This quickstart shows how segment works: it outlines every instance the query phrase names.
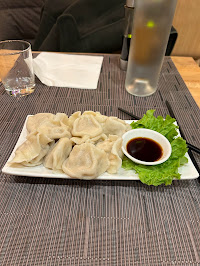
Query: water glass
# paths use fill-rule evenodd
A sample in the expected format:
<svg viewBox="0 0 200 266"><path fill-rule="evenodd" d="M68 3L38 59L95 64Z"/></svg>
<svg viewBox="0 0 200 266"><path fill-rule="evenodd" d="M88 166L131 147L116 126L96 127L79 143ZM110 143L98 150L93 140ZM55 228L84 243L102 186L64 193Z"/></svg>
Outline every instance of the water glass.
<svg viewBox="0 0 200 266"><path fill-rule="evenodd" d="M177 0L135 0L135 12L131 43L129 54L127 71L125 85L127 92L136 96L148 96L152 94L156 91L161 68L165 53L170 33Z"/></svg>
<svg viewBox="0 0 200 266"><path fill-rule="evenodd" d="M29 42L20 40L10 40L6 41L0 41L0 77L7 93L12 96L19 97L28 95L34 92L35 84L35 78L33 70L32 59L31 45Z"/></svg>

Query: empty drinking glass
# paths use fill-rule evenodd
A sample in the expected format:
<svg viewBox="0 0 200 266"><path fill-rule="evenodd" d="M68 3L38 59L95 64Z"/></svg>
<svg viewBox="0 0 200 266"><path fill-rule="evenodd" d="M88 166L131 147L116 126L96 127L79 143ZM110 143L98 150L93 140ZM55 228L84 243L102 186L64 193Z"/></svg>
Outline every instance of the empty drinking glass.
<svg viewBox="0 0 200 266"><path fill-rule="evenodd" d="M30 43L25 41L19 40L12 40L8 41L0 41L0 77L5 88L7 93L12 96L19 97L28 95L34 92L35 84L35 78L33 70L32 61L32 56L31 47Z"/></svg>

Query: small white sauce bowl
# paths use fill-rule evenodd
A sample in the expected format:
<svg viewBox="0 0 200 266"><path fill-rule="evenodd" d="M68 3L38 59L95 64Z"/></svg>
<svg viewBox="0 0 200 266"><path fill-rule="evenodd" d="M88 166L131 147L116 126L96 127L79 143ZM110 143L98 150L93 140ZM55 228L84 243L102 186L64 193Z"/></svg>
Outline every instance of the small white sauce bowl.
<svg viewBox="0 0 200 266"><path fill-rule="evenodd" d="M166 161L170 156L172 151L170 142L169 142L167 138L161 134L155 131L148 129L143 128L139 129L133 129L125 133L122 137L123 140L122 145L122 150L125 155L134 162L139 164L148 165L157 165L162 163ZM162 147L163 151L161 158L156 161L150 162L142 161L137 159L130 155L127 151L127 145L130 140L137 138L138 138L141 137L151 139L158 143Z"/></svg>

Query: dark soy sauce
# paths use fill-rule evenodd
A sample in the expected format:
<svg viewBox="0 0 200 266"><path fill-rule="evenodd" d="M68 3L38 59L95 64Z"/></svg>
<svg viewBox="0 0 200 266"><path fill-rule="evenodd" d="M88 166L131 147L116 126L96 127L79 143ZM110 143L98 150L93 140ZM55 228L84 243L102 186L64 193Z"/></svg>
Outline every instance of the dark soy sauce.
<svg viewBox="0 0 200 266"><path fill-rule="evenodd" d="M147 138L139 137L140 138L135 138L130 140L127 144L127 152L133 157L139 160L149 162L153 162L158 160L162 157L163 151L161 146L155 141L151 139Z"/></svg>

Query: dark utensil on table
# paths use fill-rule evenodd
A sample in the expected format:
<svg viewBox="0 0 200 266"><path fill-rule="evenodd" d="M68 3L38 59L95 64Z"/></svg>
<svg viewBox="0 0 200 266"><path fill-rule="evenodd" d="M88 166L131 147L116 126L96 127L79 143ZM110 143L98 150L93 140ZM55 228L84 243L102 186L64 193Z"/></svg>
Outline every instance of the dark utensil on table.
<svg viewBox="0 0 200 266"><path fill-rule="evenodd" d="M136 116L133 114L119 107L118 110L119 110L128 115L134 119L136 120L140 120L141 118L137 116Z"/></svg>
<svg viewBox="0 0 200 266"><path fill-rule="evenodd" d="M199 174L200 174L200 169L191 151L192 150L193 150L198 153L200 154L200 150L196 147L191 144L190 144L186 142L188 147L188 153L195 167ZM176 119L175 115L171 107L171 106L168 101L164 102L166 103L166 105L171 117ZM185 139L186 139L184 134L179 125L179 131L181 136ZM194 148L196 149L193 149Z"/></svg>
<svg viewBox="0 0 200 266"><path fill-rule="evenodd" d="M176 119L176 118L172 109L171 106L168 101L166 101L166 105L168 110L171 117ZM186 141L188 148L189 148L194 151L200 154L200 149L191 144ZM181 136L186 140L185 136L181 128L180 127L179 125L179 131Z"/></svg>

